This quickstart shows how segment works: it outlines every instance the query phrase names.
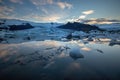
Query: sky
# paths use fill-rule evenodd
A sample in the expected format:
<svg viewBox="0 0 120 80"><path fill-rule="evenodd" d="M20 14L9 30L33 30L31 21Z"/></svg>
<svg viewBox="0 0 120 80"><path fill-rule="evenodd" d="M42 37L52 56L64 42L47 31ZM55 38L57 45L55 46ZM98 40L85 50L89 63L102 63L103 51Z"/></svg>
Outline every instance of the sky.
<svg viewBox="0 0 120 80"><path fill-rule="evenodd" d="M82 22L86 22L91 24L94 23L105 23L120 22L120 11L119 6L120 0L0 0L0 18L15 19L19 19L28 21L39 22L66 22L71 21L71 22L75 21Z"/></svg>

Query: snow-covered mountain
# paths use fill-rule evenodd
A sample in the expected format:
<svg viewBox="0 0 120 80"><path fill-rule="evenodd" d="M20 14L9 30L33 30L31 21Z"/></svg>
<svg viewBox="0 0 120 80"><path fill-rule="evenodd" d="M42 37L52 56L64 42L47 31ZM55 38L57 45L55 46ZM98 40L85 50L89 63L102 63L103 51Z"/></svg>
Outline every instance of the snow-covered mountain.
<svg viewBox="0 0 120 80"><path fill-rule="evenodd" d="M2 22L6 23L3 25L20 25L26 23L28 23L32 25L33 26L38 27L36 26L40 27L39 26L43 27L41 26L46 27L53 27L61 25L63 23L51 23L53 22L49 23L39 23L28 21L21 20L13 19L0 19L0 22L4 23Z"/></svg>
<svg viewBox="0 0 120 80"><path fill-rule="evenodd" d="M74 23L69 22L68 23L64 25L58 26L58 28L67 29L78 31L81 31L88 32L92 30L93 30L104 31L98 27L93 25L85 24L77 22L72 22Z"/></svg>
<svg viewBox="0 0 120 80"><path fill-rule="evenodd" d="M6 23L3 25L20 25L26 23L28 23L35 27L41 27L39 26L44 27L54 27L59 26L65 24L63 23L51 23L53 22L49 23L39 23L28 21L23 20L11 19L0 19L0 24L2 22ZM100 28L108 30L120 30L120 23L115 23L111 24L94 24Z"/></svg>

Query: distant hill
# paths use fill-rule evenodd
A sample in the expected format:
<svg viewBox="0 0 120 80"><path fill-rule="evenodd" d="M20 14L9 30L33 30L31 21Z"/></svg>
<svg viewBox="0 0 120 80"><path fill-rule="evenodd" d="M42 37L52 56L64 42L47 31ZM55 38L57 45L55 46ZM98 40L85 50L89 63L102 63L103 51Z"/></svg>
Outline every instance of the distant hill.
<svg viewBox="0 0 120 80"><path fill-rule="evenodd" d="M9 25L9 30L13 30L11 31L16 30L21 30L34 28L31 24L27 23L19 25Z"/></svg>
<svg viewBox="0 0 120 80"><path fill-rule="evenodd" d="M72 23L68 22L68 23L64 25L58 26L58 28L67 29L75 30L78 31L82 31L87 32L92 30L96 30L103 31L103 29L101 29L96 26L85 24L77 22Z"/></svg>
<svg viewBox="0 0 120 80"><path fill-rule="evenodd" d="M9 30L7 29L12 30L22 30L26 29L35 28L27 21L25 21L13 19L0 19L0 30Z"/></svg>
<svg viewBox="0 0 120 80"><path fill-rule="evenodd" d="M31 24L31 25L36 27L37 25L39 27L44 26L43 23L38 23L30 21L21 20L17 19L0 19L0 23L4 23L5 26L12 25L21 25L25 23L27 23ZM3 27L1 24L0 27L2 26Z"/></svg>
<svg viewBox="0 0 120 80"><path fill-rule="evenodd" d="M0 19L0 24L3 23L5 24L3 25L20 25L24 23L28 23L35 27L54 27L62 25L64 23L60 23L54 22L55 23L50 22L44 23L35 22L22 20L16 19ZM0 26L1 28L1 24Z"/></svg>

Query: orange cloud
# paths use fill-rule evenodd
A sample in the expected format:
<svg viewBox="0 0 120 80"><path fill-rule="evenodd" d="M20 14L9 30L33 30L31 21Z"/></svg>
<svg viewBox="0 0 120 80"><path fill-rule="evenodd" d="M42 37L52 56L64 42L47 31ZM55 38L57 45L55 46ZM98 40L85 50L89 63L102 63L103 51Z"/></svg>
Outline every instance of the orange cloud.
<svg viewBox="0 0 120 80"><path fill-rule="evenodd" d="M120 23L120 20L115 20L103 18L93 18L91 19L82 21L87 24L109 24L116 23Z"/></svg>
<svg viewBox="0 0 120 80"><path fill-rule="evenodd" d="M57 22L61 17L57 15L50 15L52 16L44 17L43 16L43 21L53 22Z"/></svg>

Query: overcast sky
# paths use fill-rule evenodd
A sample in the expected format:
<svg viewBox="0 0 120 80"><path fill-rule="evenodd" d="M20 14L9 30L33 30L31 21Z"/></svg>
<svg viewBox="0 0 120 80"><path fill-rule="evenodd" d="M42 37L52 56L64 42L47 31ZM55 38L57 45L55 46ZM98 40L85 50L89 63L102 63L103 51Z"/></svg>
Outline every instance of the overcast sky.
<svg viewBox="0 0 120 80"><path fill-rule="evenodd" d="M20 19L29 21L40 22L63 22L72 21L91 20L98 20L102 18L102 19L106 20L110 19L111 20L120 20L120 11L119 7L120 3L120 0L0 0L0 18L18 19Z"/></svg>

